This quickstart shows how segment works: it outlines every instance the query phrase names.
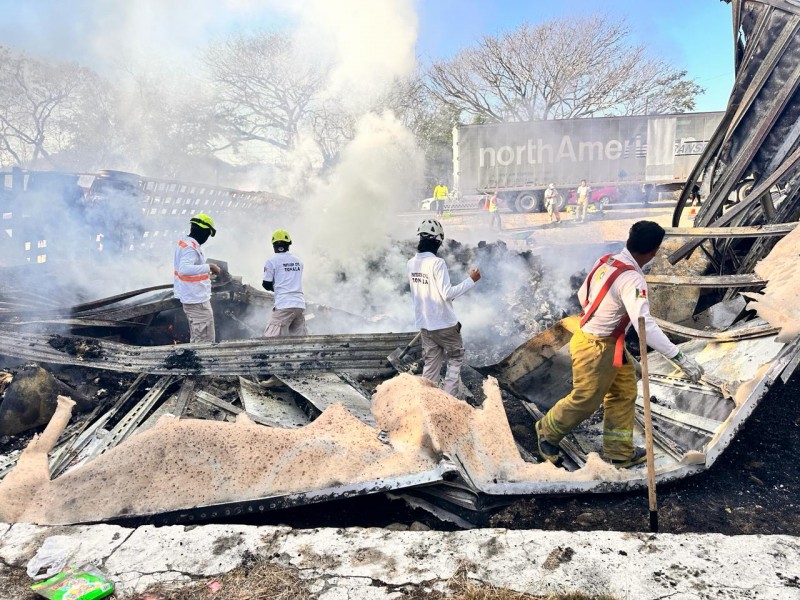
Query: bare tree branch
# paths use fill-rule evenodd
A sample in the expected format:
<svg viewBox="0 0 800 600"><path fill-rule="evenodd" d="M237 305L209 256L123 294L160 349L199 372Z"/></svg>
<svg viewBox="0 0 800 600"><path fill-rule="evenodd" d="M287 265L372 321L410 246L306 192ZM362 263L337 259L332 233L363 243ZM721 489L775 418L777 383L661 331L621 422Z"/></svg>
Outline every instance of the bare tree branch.
<svg viewBox="0 0 800 600"><path fill-rule="evenodd" d="M694 109L694 98L703 91L695 82L686 78L686 72L678 70L663 60L649 57L645 46L631 44L629 30L624 22L616 22L601 14L581 18L557 19L537 25L522 24L517 29L497 35L483 37L474 47L462 50L452 60L433 63L428 71L426 83L430 92L441 102L459 111L475 122L529 121L543 119L588 117L598 115L680 112Z"/></svg>
<svg viewBox="0 0 800 600"><path fill-rule="evenodd" d="M324 73L324 66L299 59L289 35L270 32L250 37L233 36L207 49L204 59L218 92L217 119L226 127L229 143L260 141L284 150L291 149L296 142L300 126L309 109L309 105L322 84Z"/></svg>
<svg viewBox="0 0 800 600"><path fill-rule="evenodd" d="M41 157L52 167L57 167L53 154L72 142L75 132L71 127L86 92L88 84L95 76L88 70L69 63L52 63L40 61L22 54L14 54L6 48L0 48L0 164L9 163L35 168Z"/></svg>

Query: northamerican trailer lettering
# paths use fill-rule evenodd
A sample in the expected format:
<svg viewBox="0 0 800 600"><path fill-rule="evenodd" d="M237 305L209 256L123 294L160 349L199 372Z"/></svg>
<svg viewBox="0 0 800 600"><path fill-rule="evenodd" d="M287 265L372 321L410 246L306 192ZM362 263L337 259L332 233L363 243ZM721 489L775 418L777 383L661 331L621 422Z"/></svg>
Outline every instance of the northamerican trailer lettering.
<svg viewBox="0 0 800 600"><path fill-rule="evenodd" d="M582 141L575 144L569 135L563 135L557 148L552 144L545 143L542 139L528 139L525 145L507 145L499 147L479 147L480 168L529 164L551 164L557 162L583 162L609 160L616 160L634 155L638 157L646 156L647 146L640 135L631 140L612 139L604 143L600 141ZM680 140L674 143L673 156L679 156L701 154L708 142L706 141Z"/></svg>

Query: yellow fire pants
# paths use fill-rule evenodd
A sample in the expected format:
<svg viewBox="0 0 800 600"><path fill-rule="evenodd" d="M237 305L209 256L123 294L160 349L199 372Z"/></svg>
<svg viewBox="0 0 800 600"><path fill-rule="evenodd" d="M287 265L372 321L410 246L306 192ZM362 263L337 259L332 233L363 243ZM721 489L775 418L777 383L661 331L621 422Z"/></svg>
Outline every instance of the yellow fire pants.
<svg viewBox="0 0 800 600"><path fill-rule="evenodd" d="M568 433L597 410L602 402L604 406L604 428L603 439L604 457L611 459L628 459L633 453L632 433L637 392L635 369L631 360L619 367L613 367L615 341L614 337L597 337L577 329L570 340L573 375L573 388L569 395L561 399L543 418L540 426L541 432L550 443L557 444Z"/></svg>

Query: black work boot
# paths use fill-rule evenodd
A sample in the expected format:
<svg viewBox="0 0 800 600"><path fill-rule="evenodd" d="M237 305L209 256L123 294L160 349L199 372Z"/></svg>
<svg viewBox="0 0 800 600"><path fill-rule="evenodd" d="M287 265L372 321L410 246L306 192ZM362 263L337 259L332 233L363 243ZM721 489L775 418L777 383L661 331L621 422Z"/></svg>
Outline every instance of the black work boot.
<svg viewBox="0 0 800 600"><path fill-rule="evenodd" d="M605 459L617 468L628 468L642 463L646 461L646 449L639 447L635 447L632 456L626 459Z"/></svg>
<svg viewBox="0 0 800 600"><path fill-rule="evenodd" d="M538 452L541 458L558 466L561 462L560 447L547 441L547 440L541 432L540 425L541 421L537 421L535 425L535 431L537 439Z"/></svg>

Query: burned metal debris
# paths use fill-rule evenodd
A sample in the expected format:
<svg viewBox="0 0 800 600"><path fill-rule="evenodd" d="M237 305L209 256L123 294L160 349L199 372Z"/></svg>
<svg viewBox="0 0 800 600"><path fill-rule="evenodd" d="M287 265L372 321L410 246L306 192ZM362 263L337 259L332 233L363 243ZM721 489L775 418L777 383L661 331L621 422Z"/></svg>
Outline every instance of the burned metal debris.
<svg viewBox="0 0 800 600"><path fill-rule="evenodd" d="M287 339L253 339L242 318L249 308L270 308L272 297L231 279L215 287L212 303L231 333L220 343L175 347L181 325L177 303L161 286L67 307L22 291L0 297L0 353L11 372L26 361L36 361L63 378L69 368L85 374L111 371L129 379L110 397L95 396L88 416L68 425L72 402L64 398L44 434L22 459L17 449L0 459L0 518L63 524L145 516L159 523L198 521L390 490L441 517L464 525L473 513L489 509L520 495L624 491L646 487L645 469L618 470L598 459L599 419L591 419L562 441L566 468L538 463L517 448L503 409L502 394L538 418L570 389L571 364L567 344L576 320L561 317L576 310L572 299L580 277L563 286L549 285L541 257L510 252L504 244L483 244L474 249L448 240L441 253L450 265L477 264L487 275L478 297L500 315L487 334L514 344L536 333L502 360L497 349L478 344L467 379L495 378L472 390L472 404L461 402L406 374L395 378L387 355L412 340L412 333L333 334ZM794 223L800 215L800 144L797 53L799 8L789 2L734 2L734 29L744 37L737 49L737 80L729 108L682 196L670 234L678 246L669 258L675 263L702 246L704 257L685 272L655 271L649 278L656 291L696 288L687 318L660 322L707 371L705 381L694 385L658 355L647 355L655 432L656 480L667 481L698 473L713 465L775 381L788 378L800 363L800 340L778 311L794 302L793 291L753 272L755 264L774 248L795 259L799 235ZM705 199L691 228L680 227L695 183ZM501 289L487 265L518 269L517 287ZM102 480L104 500L96 507L80 500ZM369 263L375 272L386 269L384 255ZM738 294L746 287L756 310ZM333 309L310 307L322 318Z"/></svg>
<svg viewBox="0 0 800 600"><path fill-rule="evenodd" d="M711 259L713 269L719 274L751 274L756 262L774 246L777 233L793 226L800 216L800 130L796 125L800 116L800 39L798 21L800 8L796 3L747 0L733 3L736 77L726 113L691 175L673 215L673 226L678 226L689 204L693 189L697 186L704 200L698 210L693 225L704 228L705 239L694 236L671 254L669 260L674 263L688 256L700 247ZM737 229L746 238L729 234ZM731 290L725 297L733 297L737 290Z"/></svg>

